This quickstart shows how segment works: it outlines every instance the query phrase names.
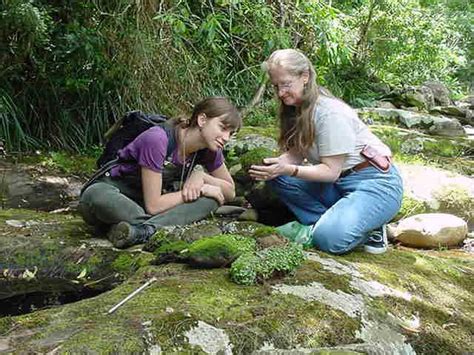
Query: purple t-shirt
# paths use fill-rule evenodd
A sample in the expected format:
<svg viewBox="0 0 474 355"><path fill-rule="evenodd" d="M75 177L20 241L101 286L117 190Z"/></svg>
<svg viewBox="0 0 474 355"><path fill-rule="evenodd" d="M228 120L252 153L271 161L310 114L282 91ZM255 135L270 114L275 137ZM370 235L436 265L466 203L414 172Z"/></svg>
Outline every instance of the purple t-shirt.
<svg viewBox="0 0 474 355"><path fill-rule="evenodd" d="M149 129L142 133L126 146L118 151L119 158L132 162L122 163L111 169L111 177L118 177L137 173L140 167L145 167L153 171L162 173L164 162L167 160L178 166L182 166L182 162L178 160L178 145L168 158L167 155L168 137L166 131L161 127L157 126ZM204 166L208 172L212 172L221 166L224 161L222 150L216 152L206 149L197 154L196 163Z"/></svg>

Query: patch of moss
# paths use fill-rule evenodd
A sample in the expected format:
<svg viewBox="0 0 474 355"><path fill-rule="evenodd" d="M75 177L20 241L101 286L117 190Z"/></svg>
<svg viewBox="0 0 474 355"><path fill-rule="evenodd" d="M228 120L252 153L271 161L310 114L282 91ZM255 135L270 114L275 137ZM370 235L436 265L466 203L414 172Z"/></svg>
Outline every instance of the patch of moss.
<svg viewBox="0 0 474 355"><path fill-rule="evenodd" d="M191 265L198 267L220 267L229 265L243 253L253 252L256 247L255 239L238 235L225 234L202 239L192 243L184 254Z"/></svg>
<svg viewBox="0 0 474 355"><path fill-rule="evenodd" d="M456 307L460 305L468 305L474 291L474 277L472 271L474 267L474 262L469 255L459 253L454 256L450 256L449 252L423 251L403 248L399 250L391 250L380 257L361 252L356 252L340 257L345 260L349 260L355 263L360 271L370 280L375 280L399 290L408 292L425 300L445 307Z"/></svg>
<svg viewBox="0 0 474 355"><path fill-rule="evenodd" d="M150 263L153 256L145 254L137 253L139 254L128 253L128 252L119 255L112 263L111 266L114 271L127 275L128 275L134 272L140 267L146 266Z"/></svg>
<svg viewBox="0 0 474 355"><path fill-rule="evenodd" d="M293 272L300 266L304 259L304 255L301 246L291 243L285 246L277 246L265 249L256 253L247 253L242 255L232 264L230 272L231 279L238 284L249 285L267 280L277 275L282 275Z"/></svg>
<svg viewBox="0 0 474 355"><path fill-rule="evenodd" d="M189 243L187 243L183 241L173 241L175 242L166 243L162 244L159 248L154 251L154 254L158 256L158 255L165 254L178 254L189 247Z"/></svg>
<svg viewBox="0 0 474 355"><path fill-rule="evenodd" d="M0 336L2 336L6 334L11 330L14 323L13 319L10 317L3 317L1 318L0 319Z"/></svg>
<svg viewBox="0 0 474 355"><path fill-rule="evenodd" d="M264 158L272 157L276 155L274 151L263 147L259 147L251 150L243 154L240 158L240 163L242 167L241 171L245 172L245 175L249 169L251 165L262 165Z"/></svg>
<svg viewBox="0 0 474 355"><path fill-rule="evenodd" d="M15 163L21 163L35 165L39 165L52 171L70 175L72 174L82 176L91 175L96 169L96 161L103 149L99 147L95 147L89 151L82 154L73 154L64 151L50 152L46 154L36 155L18 155L9 157L9 160Z"/></svg>
<svg viewBox="0 0 474 355"><path fill-rule="evenodd" d="M278 137L279 128L275 125L268 125L264 127L260 127L250 126L244 125L238 133L237 132L236 138L238 139L244 137L249 134L257 134L266 137L277 139Z"/></svg>
<svg viewBox="0 0 474 355"><path fill-rule="evenodd" d="M149 239L143 248L143 250L152 252L159 248L162 245L170 242L168 238L167 239L168 233L168 232L162 229L160 229Z"/></svg>

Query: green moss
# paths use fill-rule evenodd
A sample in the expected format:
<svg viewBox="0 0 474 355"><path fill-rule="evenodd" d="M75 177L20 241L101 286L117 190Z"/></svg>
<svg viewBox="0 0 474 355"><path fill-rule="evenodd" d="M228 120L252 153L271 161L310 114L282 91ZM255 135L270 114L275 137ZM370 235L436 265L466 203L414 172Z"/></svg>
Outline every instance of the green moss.
<svg viewBox="0 0 474 355"><path fill-rule="evenodd" d="M226 234L208 238L204 238L193 243L189 247L187 253L188 256L211 256L224 254L236 257L245 252L250 252L255 250L255 241L251 238L245 237L238 235Z"/></svg>
<svg viewBox="0 0 474 355"><path fill-rule="evenodd" d="M10 317L3 317L1 318L0 319L0 336L1 336L8 333L13 326L14 322L12 318Z"/></svg>
<svg viewBox="0 0 474 355"><path fill-rule="evenodd" d="M19 155L8 158L15 163L21 163L35 165L35 166L39 165L51 171L70 175L72 174L82 176L91 175L96 169L96 161L99 155L102 151L102 149L98 147L94 147L91 151L84 154L73 154L64 151L50 152L46 154L36 155Z"/></svg>
<svg viewBox="0 0 474 355"><path fill-rule="evenodd" d="M398 250L394 249L380 257L360 252L353 252L340 258L354 262L368 280L375 280L399 290L408 292L440 306L449 307L458 307L462 305L468 305L474 291L474 278L472 272L474 268L474 262L470 256L462 253L456 253L452 255L448 252L405 250Z"/></svg>
<svg viewBox="0 0 474 355"><path fill-rule="evenodd" d="M154 254L156 255L167 254L178 254L189 247L189 243L187 243L184 241L173 241L175 242L166 243L162 244L159 248L155 250Z"/></svg>
<svg viewBox="0 0 474 355"><path fill-rule="evenodd" d="M239 257L231 266L230 275L232 280L239 284L249 285L269 279L276 275L283 275L294 271L300 266L304 259L302 247L292 243L285 246L268 248L256 253L246 253Z"/></svg>
<svg viewBox="0 0 474 355"><path fill-rule="evenodd" d="M278 234L277 230L275 227L265 226L264 227L260 227L254 232L252 236L257 239L263 237L265 237L271 235Z"/></svg>
<svg viewBox="0 0 474 355"><path fill-rule="evenodd" d="M278 138L279 130L279 128L275 125L268 125L264 127L260 127L250 126L244 125L241 129L237 134L236 138L238 139L244 137L249 134L257 134L262 136L271 138L276 139Z"/></svg>
<svg viewBox="0 0 474 355"><path fill-rule="evenodd" d="M245 237L238 235L228 235L220 235L213 237L204 238L192 243L183 255L187 258L187 262L192 265L198 267L220 267L229 265L238 257L244 253L255 251L256 245L254 238Z"/></svg>
<svg viewBox="0 0 474 355"><path fill-rule="evenodd" d="M128 275L136 271L140 267L146 266L150 263L153 256L144 254L134 254L126 252L121 254L113 261L111 266L114 271L124 274Z"/></svg>
<svg viewBox="0 0 474 355"><path fill-rule="evenodd" d="M240 158L240 163L242 167L241 171L247 172L251 165L262 165L264 158L272 157L276 155L276 152L266 148L260 147L251 150L243 154Z"/></svg>
<svg viewBox="0 0 474 355"><path fill-rule="evenodd" d="M153 252L154 251L164 244L171 242L168 238L168 234L169 233L162 229L156 232L147 242L143 248L146 252L147 251Z"/></svg>
<svg viewBox="0 0 474 355"><path fill-rule="evenodd" d="M420 201L410 197L406 196L403 197L403 198L401 207L398 213L394 219L397 220L421 213L425 213L429 211L429 209L425 204L423 201Z"/></svg>
<svg viewBox="0 0 474 355"><path fill-rule="evenodd" d="M243 287L229 281L227 269L200 270L174 264L157 267L148 267L138 270L136 274L116 289L87 300L38 312L29 316L14 317L14 323L20 326L19 332L24 331L21 324L32 324L36 321L39 328L35 339L27 338L17 345L18 352L46 351L40 345L47 340L52 348L61 345L61 351L68 353L85 353L142 352L146 350L144 335L148 332L164 353L185 352L196 352L199 348L191 349L183 333L195 326L198 319L225 331L230 338L235 353L250 353L262 347L265 342L284 348L328 346L356 343L355 334L360 325L358 320L350 318L341 312L315 302L308 302L290 295L272 294L267 287L257 286ZM108 315L106 311L153 276L158 277L157 281L121 307L113 314ZM58 335L62 335L57 344L53 344ZM143 322L148 322L147 331Z"/></svg>

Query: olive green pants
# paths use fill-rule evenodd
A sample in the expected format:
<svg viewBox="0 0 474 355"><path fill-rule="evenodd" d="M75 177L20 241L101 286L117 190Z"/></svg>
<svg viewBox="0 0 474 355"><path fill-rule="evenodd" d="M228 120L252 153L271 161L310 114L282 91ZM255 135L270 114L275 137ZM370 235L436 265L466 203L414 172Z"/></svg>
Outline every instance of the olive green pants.
<svg viewBox="0 0 474 355"><path fill-rule="evenodd" d="M103 177L97 182L87 188L80 197L79 207L79 211L86 223L99 227L106 227L124 221L133 225L146 224L151 225L157 228L161 226L180 225L184 225L204 218L208 216L218 208L218 202L212 198L202 197L193 202L181 204L165 212L155 215L150 215L145 212L141 187L126 179L112 179L108 177Z"/></svg>

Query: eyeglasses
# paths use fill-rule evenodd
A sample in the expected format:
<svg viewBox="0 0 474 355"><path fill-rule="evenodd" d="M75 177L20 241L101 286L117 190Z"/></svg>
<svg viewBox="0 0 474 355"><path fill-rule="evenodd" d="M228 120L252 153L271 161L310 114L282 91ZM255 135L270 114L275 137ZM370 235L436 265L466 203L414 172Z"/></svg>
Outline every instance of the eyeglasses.
<svg viewBox="0 0 474 355"><path fill-rule="evenodd" d="M274 90L277 92L282 91L286 91L290 90L293 84L292 82L287 82L289 83L277 84L273 85Z"/></svg>

